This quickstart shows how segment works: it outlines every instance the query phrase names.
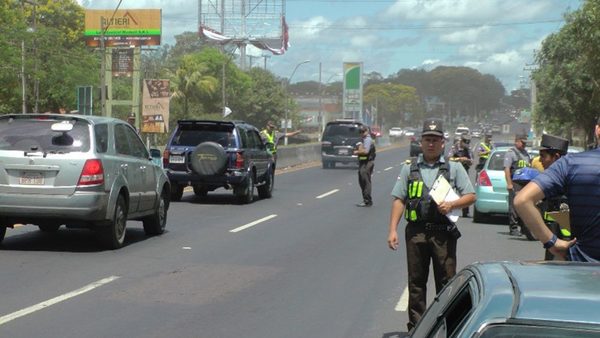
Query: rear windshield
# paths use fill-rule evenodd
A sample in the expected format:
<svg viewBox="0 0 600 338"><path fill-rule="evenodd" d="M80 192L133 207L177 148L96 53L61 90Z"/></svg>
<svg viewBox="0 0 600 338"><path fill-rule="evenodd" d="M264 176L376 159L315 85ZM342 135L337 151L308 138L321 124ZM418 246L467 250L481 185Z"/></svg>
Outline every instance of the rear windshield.
<svg viewBox="0 0 600 338"><path fill-rule="evenodd" d="M327 126L324 134L327 136L333 136L354 137L360 137L360 133L359 129L357 125L332 124Z"/></svg>
<svg viewBox="0 0 600 338"><path fill-rule="evenodd" d="M491 156L489 160L488 169L491 170L504 170L504 158L505 154L504 150L499 152L494 152Z"/></svg>
<svg viewBox="0 0 600 338"><path fill-rule="evenodd" d="M178 146L196 146L201 143L209 141L219 143L225 148L235 147L234 129L232 125L221 126L211 125L179 125L178 129L175 134L171 143L171 145Z"/></svg>
<svg viewBox="0 0 600 338"><path fill-rule="evenodd" d="M87 152L90 148L90 139L89 124L81 120L69 120L49 118L45 119L39 118L6 118L0 120L0 150L14 150L32 152L57 153L82 152ZM52 131L52 124L67 121L73 125L72 129L68 131Z"/></svg>

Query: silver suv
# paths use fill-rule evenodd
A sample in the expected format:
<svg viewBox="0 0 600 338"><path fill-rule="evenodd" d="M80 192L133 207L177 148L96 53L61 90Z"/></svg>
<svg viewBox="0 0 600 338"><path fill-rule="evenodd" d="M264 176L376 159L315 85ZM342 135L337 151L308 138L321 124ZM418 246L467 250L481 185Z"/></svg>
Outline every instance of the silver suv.
<svg viewBox="0 0 600 338"><path fill-rule="evenodd" d="M69 228L91 228L97 230L107 247L114 249L124 245L127 219L141 220L147 235L158 235L164 232L169 204L170 184L163 169L154 163L136 131L126 122L115 118L72 115L28 114L0 116L0 241L4 238L6 229L18 224L36 224L42 232L56 232L62 224Z"/></svg>

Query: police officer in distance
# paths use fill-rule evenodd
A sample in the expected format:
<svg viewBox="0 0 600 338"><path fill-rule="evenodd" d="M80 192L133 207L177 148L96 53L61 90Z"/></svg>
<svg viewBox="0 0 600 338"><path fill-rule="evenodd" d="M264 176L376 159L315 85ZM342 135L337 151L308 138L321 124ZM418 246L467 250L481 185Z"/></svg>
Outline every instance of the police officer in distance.
<svg viewBox="0 0 600 338"><path fill-rule="evenodd" d="M371 193L371 179L374 166L374 161L376 154L375 145L371 137L368 126L360 126L360 131L362 139L362 142L358 143L357 148L353 153L358 156L359 166L358 175L359 185L361 189L363 201L356 206L360 207L369 207L373 205Z"/></svg>
<svg viewBox="0 0 600 338"><path fill-rule="evenodd" d="M477 173L482 170L487 159L488 159L492 149L493 149L493 146L491 142L492 135L491 134L486 132L484 139L485 140L481 142L478 147L478 163L476 167L476 171Z"/></svg>
<svg viewBox="0 0 600 338"><path fill-rule="evenodd" d="M302 132L299 130L292 132L283 133L279 133L273 121L268 121L266 126L260 133L260 135L267 148L273 156L275 163L277 159L277 147L280 137L289 137L294 136Z"/></svg>
<svg viewBox="0 0 600 338"><path fill-rule="evenodd" d="M451 161L455 161L461 163L468 175L468 173L472 163L473 155L471 150L469 146L470 144L470 138L467 134L462 134L458 143L454 146L452 148L448 155ZM462 209L462 217L469 217L469 208L467 207Z"/></svg>
<svg viewBox="0 0 600 338"><path fill-rule="evenodd" d="M516 195L521 189L522 185L517 182L513 182L512 178L515 170L520 168L529 167L531 161L530 156L526 149L526 145L527 135L515 135L514 147L512 147L507 151L506 151L503 164L508 193L509 211L509 233L513 236L520 236L521 234L519 227L519 217L515 210L513 202Z"/></svg>
<svg viewBox="0 0 600 338"><path fill-rule="evenodd" d="M547 134L543 134L541 140L539 153L540 161L545 171L548 168L556 161L567 153L569 141L563 138ZM564 207L566 202L566 197L562 195L550 198L544 199L540 205L540 211L545 223L555 236L563 240L570 240L571 233L568 229L561 229L559 225L548 213L561 210L561 206ZM548 250L545 251L545 260L554 260L554 255Z"/></svg>
<svg viewBox="0 0 600 338"><path fill-rule="evenodd" d="M445 142L442 121L434 118L425 120L421 141L422 154L402 167L392 193L393 199L389 224L388 245L392 250L397 250L399 243L397 229L403 213L407 222L405 230L405 241L407 253L409 300L409 316L408 329L411 330L422 316L426 308L427 283L430 261L433 261L435 282L437 293L456 273L456 250L457 240L460 235L456 226L445 215L454 209L461 209L474 203L476 199L473 187L463 166L456 162L451 162L443 156ZM450 202L444 202L438 205L430 198L429 191L438 175L443 175L461 197L457 200Z"/></svg>

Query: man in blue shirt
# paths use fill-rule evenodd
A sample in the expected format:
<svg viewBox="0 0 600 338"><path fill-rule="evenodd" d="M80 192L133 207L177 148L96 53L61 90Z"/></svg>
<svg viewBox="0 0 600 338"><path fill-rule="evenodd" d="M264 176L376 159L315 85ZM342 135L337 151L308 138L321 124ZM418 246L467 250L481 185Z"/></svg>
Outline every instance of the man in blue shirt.
<svg viewBox="0 0 600 338"><path fill-rule="evenodd" d="M546 170L527 185L523 189L515 198L515 207L524 222L543 245L547 249L556 256L575 261L584 261L591 262L600 260L600 148L589 151L565 156L556 161ZM535 203L544 198L550 198L562 195L563 193L569 202L571 230L573 240L569 241L561 240L546 227L540 214L535 207ZM595 128L596 139L600 139L600 118Z"/></svg>

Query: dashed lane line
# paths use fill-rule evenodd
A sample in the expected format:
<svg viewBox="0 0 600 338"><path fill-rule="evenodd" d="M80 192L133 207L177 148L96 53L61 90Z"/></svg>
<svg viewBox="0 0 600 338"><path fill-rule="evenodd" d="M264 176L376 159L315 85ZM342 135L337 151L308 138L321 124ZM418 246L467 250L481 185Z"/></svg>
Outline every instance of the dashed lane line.
<svg viewBox="0 0 600 338"><path fill-rule="evenodd" d="M274 218L277 217L277 214L272 214L270 215L255 221L242 226L236 228L229 231L229 232L234 233L241 231L256 225L258 224Z"/></svg>
<svg viewBox="0 0 600 338"><path fill-rule="evenodd" d="M384 169L384 171L388 171L394 168L395 167L388 167Z"/></svg>
<svg viewBox="0 0 600 338"><path fill-rule="evenodd" d="M0 326L5 324L13 320L30 314L43 309L77 296L109 283L119 278L119 276L112 276L105 278L87 285L81 288L71 292L67 293L37 304L9 314L0 317Z"/></svg>
<svg viewBox="0 0 600 338"><path fill-rule="evenodd" d="M405 288L395 308L395 311L400 312L406 312L408 307L408 300L409 296L408 287L405 287Z"/></svg>
<svg viewBox="0 0 600 338"><path fill-rule="evenodd" d="M340 189L335 189L333 190L332 190L316 197L316 199L321 199L328 196L338 192L339 190Z"/></svg>

